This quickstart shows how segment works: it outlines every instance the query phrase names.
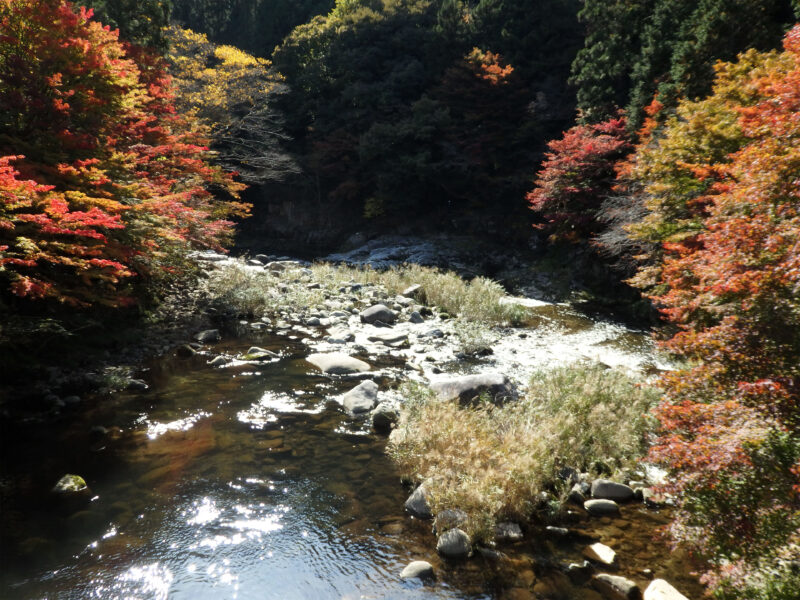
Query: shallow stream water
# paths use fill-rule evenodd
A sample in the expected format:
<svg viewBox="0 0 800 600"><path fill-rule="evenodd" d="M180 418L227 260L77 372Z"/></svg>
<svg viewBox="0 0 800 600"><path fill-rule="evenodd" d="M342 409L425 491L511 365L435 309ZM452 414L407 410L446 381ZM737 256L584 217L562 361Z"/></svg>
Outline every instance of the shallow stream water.
<svg viewBox="0 0 800 600"><path fill-rule="evenodd" d="M335 398L358 383L356 379L321 376L302 359L306 348L286 335L250 334L246 337L228 336L214 348L215 352L243 353L252 343L280 353L283 358L267 364L212 368L206 356L155 359L142 374L150 389L88 400L54 426L19 426L3 436L0 599L191 599L532 598L558 586L559 566L578 561L585 543L549 541L531 531L524 542L499 548L507 557L497 562L478 556L461 563L444 563L436 554L430 524L409 518L402 509L408 492L384 450L387 440L344 412ZM646 583L645 568L672 582L692 598L700 594L687 557L671 552L654 535L668 516L639 506L623 506L623 519L581 522L577 526L620 552L620 573ZM59 509L48 492L65 472L84 476L94 499L76 512ZM433 585L399 579L403 566L418 558L433 563L438 576ZM383 363L384 386L390 385L399 366L388 356ZM561 586L574 598L585 597L581 589Z"/></svg>

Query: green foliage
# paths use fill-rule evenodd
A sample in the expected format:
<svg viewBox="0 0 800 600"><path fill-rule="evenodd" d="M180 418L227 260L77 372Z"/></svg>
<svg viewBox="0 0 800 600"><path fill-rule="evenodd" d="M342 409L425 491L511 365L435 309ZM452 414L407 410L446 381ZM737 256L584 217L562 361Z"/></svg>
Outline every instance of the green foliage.
<svg viewBox="0 0 800 600"><path fill-rule="evenodd" d="M171 0L86 0L85 5L94 9L99 21L113 28L119 29L121 39L126 41L162 52L167 49L167 41L164 35L164 28L169 25L171 10Z"/></svg>
<svg viewBox="0 0 800 600"><path fill-rule="evenodd" d="M304 168L319 183L322 202L356 218L365 215L390 223L401 217L431 215L443 221L471 211L491 212L504 217L520 214L519 196L527 183L526 168L539 152L542 133L571 112L564 86L570 53L576 49L575 13L578 6L565 0L517 5L484 2L472 7L465 3L424 0L387 0L379 2L340 2L328 16L319 16L294 30L272 56L276 67L284 76L291 90L279 104L286 113L290 132L296 139L298 153L306 156Z"/></svg>
<svg viewBox="0 0 800 600"><path fill-rule="evenodd" d="M644 118L644 109L656 94L661 103L671 108L682 95L692 99L705 95L710 89L714 77L713 66L717 60L733 60L737 54L747 49L769 50L778 47L782 35L792 23L796 4L789 0L768 0L761 2L741 0L620 0L610 3L603 0L587 0L579 14L587 29L585 45L573 64L573 81L578 87L578 105L586 118L595 121L612 116L618 107L624 107L633 126L639 126Z"/></svg>
<svg viewBox="0 0 800 600"><path fill-rule="evenodd" d="M270 56L275 48L292 29L318 15L326 14L334 7L334 0L173 0L172 20L185 27L206 34L214 43L233 45L259 57L266 58Z"/></svg>

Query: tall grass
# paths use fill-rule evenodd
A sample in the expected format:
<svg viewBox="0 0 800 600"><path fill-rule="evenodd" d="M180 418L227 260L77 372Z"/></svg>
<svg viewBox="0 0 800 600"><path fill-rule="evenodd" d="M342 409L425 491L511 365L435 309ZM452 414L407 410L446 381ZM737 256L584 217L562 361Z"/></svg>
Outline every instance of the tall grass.
<svg viewBox="0 0 800 600"><path fill-rule="evenodd" d="M337 295L341 287L350 283L358 283L383 288L388 299L400 294L413 284L422 285L418 298L421 303L437 307L443 311L467 321L477 321L493 325L518 323L525 317L525 310L521 307L499 302L506 295L501 285L491 280L479 277L467 282L454 273L417 265L406 265L380 271L369 268L361 268L320 263L310 267L311 275L298 275L298 269L276 273L246 268L241 265L227 265L212 272L204 285L209 296L242 314L257 316L287 309L299 311L321 304L327 296ZM320 289L308 289L306 284L313 281L320 284Z"/></svg>
<svg viewBox="0 0 800 600"><path fill-rule="evenodd" d="M491 538L494 524L499 520L510 519L524 522L530 519L545 492L552 498L560 493L558 471L564 467L589 470L599 461L613 470L628 467L645 452L645 436L651 424L645 414L658 401L658 390L639 386L623 373L598 367L573 365L534 375L526 398L500 407L487 403L477 408L462 407L456 402L441 402L424 388L406 386L405 391L408 398L400 425L390 438L389 451L405 475L419 481L427 480L434 512L450 508L463 509L470 517L467 527L477 540Z"/></svg>

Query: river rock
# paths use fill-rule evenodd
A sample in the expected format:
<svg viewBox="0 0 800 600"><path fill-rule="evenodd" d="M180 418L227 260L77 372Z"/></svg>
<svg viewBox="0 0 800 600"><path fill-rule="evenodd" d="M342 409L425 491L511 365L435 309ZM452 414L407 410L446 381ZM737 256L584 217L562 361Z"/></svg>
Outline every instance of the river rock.
<svg viewBox="0 0 800 600"><path fill-rule="evenodd" d="M144 391L149 388L148 384L142 379L130 379L127 384L126 389L130 391Z"/></svg>
<svg viewBox="0 0 800 600"><path fill-rule="evenodd" d="M468 520L468 516L464 511L457 509L448 509L438 513L435 517L433 527L434 533L439 532L443 532L452 529L464 526Z"/></svg>
<svg viewBox="0 0 800 600"><path fill-rule="evenodd" d="M84 494L88 493L89 488L85 481L81 476L72 474L67 474L60 478L52 489L53 494L64 495Z"/></svg>
<svg viewBox="0 0 800 600"><path fill-rule="evenodd" d="M380 402L372 412L372 427L378 431L385 432L389 431L395 426L399 419L399 411L397 407L391 403L387 402Z"/></svg>
<svg viewBox="0 0 800 600"><path fill-rule="evenodd" d="M413 284L404 290L401 295L407 298L415 298L420 294L422 290L422 286L419 284Z"/></svg>
<svg viewBox="0 0 800 600"><path fill-rule="evenodd" d="M452 400L457 399L463 404L468 404L475 401L483 394L487 394L493 402L500 403L514 396L514 389L508 378L504 375L497 373L484 373L486 374L470 375L439 381L431 384L431 388L442 400Z"/></svg>
<svg viewBox="0 0 800 600"><path fill-rule="evenodd" d="M593 498L605 499L625 502L633 499L634 495L633 489L627 485L603 479L597 479L592 483L591 490L591 494Z"/></svg>
<svg viewBox="0 0 800 600"><path fill-rule="evenodd" d="M523 539L523 534L521 528L517 523L509 522L500 522L495 527L495 539L500 542L515 542Z"/></svg>
<svg viewBox="0 0 800 600"><path fill-rule="evenodd" d="M595 569L589 561L585 561L581 564L575 563L570 563L566 569L566 573L571 582L576 585L582 585L589 581L594 573Z"/></svg>
<svg viewBox="0 0 800 600"><path fill-rule="evenodd" d="M335 344L344 344L352 341L355 339L355 335L350 331L346 329L334 329L330 331L330 335L326 339L327 342Z"/></svg>
<svg viewBox="0 0 800 600"><path fill-rule="evenodd" d="M592 582L593 587L609 600L642 600L642 594L638 585L634 582L624 577L607 574L598 574L593 577Z"/></svg>
<svg viewBox="0 0 800 600"><path fill-rule="evenodd" d="M580 483L576 483L571 489L568 498L569 501L581 506L583 506L586 500L584 488Z"/></svg>
<svg viewBox="0 0 800 600"><path fill-rule="evenodd" d="M373 324L378 321L385 324L393 324L396 319L396 313L383 304L378 304L366 309L360 313L360 318L362 323L366 323Z"/></svg>
<svg viewBox="0 0 800 600"><path fill-rule="evenodd" d="M406 511L418 518L425 519L431 519L433 516L428 500L428 491L423 482L409 497L404 504Z"/></svg>
<svg viewBox="0 0 800 600"><path fill-rule="evenodd" d="M655 579L649 584L644 593L644 600L688 600L688 598L682 594L666 581L662 579Z"/></svg>
<svg viewBox="0 0 800 600"><path fill-rule="evenodd" d="M408 334L397 332L388 332L386 333L372 335L368 337L369 341L383 344L388 346L395 347L408 343Z"/></svg>
<svg viewBox="0 0 800 600"><path fill-rule="evenodd" d="M410 322L414 324L419 324L424 323L424 319L419 312L415 311L413 311L409 316L409 322Z"/></svg>
<svg viewBox="0 0 800 600"><path fill-rule="evenodd" d="M363 361L342 353L329 353L325 354L311 354L305 360L318 368L323 372L327 374L349 374L367 372L371 370L370 365Z"/></svg>
<svg viewBox="0 0 800 600"><path fill-rule="evenodd" d="M440 535L437 541L437 551L442 555L449 558L466 558L470 556L472 544L470 537L462 530L458 528L453 528Z"/></svg>
<svg viewBox="0 0 800 600"><path fill-rule="evenodd" d="M175 349L175 354L180 358L190 358L196 354L196 350L187 344L179 346Z"/></svg>
<svg viewBox="0 0 800 600"><path fill-rule="evenodd" d="M193 337L199 342L202 343L209 343L218 341L222 338L218 329L212 329L210 330L205 330L198 333Z"/></svg>
<svg viewBox="0 0 800 600"><path fill-rule="evenodd" d="M252 361L265 361L280 358L280 355L276 353L259 347L254 346L249 348L246 354L242 358L243 360Z"/></svg>
<svg viewBox="0 0 800 600"><path fill-rule="evenodd" d="M368 380L363 382L345 394L342 400L345 409L354 414L359 414L371 411L377 404L378 385L373 381Z"/></svg>
<svg viewBox="0 0 800 600"><path fill-rule="evenodd" d="M230 359L226 357L222 356L216 356L211 360L206 363L212 366L223 366L229 363Z"/></svg>
<svg viewBox="0 0 800 600"><path fill-rule="evenodd" d="M618 504L612 500L602 499L594 499L584 502L584 509L592 516L600 517L607 516L616 516L620 513Z"/></svg>
<svg viewBox="0 0 800 600"><path fill-rule="evenodd" d="M403 569L400 575L401 579L431 579L435 578L434 570L432 565L425 561L413 561Z"/></svg>
<svg viewBox="0 0 800 600"><path fill-rule="evenodd" d="M585 548L582 553L583 556L591 561L609 566L615 565L616 559L616 552L608 546L598 542L591 545Z"/></svg>

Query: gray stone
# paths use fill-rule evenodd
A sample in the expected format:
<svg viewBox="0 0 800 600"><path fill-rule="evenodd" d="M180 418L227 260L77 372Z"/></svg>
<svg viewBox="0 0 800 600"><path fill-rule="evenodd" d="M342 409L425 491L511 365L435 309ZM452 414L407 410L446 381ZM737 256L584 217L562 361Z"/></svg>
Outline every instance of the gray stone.
<svg viewBox="0 0 800 600"><path fill-rule="evenodd" d="M393 324L396 319L396 313L383 304L378 304L366 309L360 313L361 322L373 324L378 321L387 324Z"/></svg>
<svg viewBox="0 0 800 600"><path fill-rule="evenodd" d="M423 483L408 498L405 503L405 509L412 515L418 518L425 519L431 519L433 516L428 500L428 494L427 489Z"/></svg>
<svg viewBox="0 0 800 600"><path fill-rule="evenodd" d="M401 295L407 298L414 298L420 294L422 290L422 286L419 284L415 284L410 286L403 291Z"/></svg>
<svg viewBox="0 0 800 600"><path fill-rule="evenodd" d="M223 366L229 363L230 359L226 357L222 356L216 356L206 364L216 367L217 366Z"/></svg>
<svg viewBox="0 0 800 600"><path fill-rule="evenodd" d="M346 329L332 329L329 336L326 339L327 342L335 344L344 344L352 341L355 339L355 335L350 331Z"/></svg>
<svg viewBox="0 0 800 600"><path fill-rule="evenodd" d="M597 590L606 598L610 600L642 600L642 594L638 585L634 582L624 577L607 574L597 574L592 579L592 585Z"/></svg>
<svg viewBox="0 0 800 600"><path fill-rule="evenodd" d="M444 337L444 334L442 330L437 328L429 330L418 335L418 337L423 338L432 337L430 338L440 339Z"/></svg>
<svg viewBox="0 0 800 600"><path fill-rule="evenodd" d="M594 499L584 502L584 509L592 516L602 517L603 516L614 516L619 515L619 506L613 500L601 499Z"/></svg>
<svg viewBox="0 0 800 600"><path fill-rule="evenodd" d="M546 532L554 537L563 538L570 536L570 530L566 528L553 526L547 526L545 529Z"/></svg>
<svg viewBox="0 0 800 600"><path fill-rule="evenodd" d="M397 332L388 332L386 333L372 335L368 337L368 341L379 343L393 347L397 347L408 343L408 334Z"/></svg>
<svg viewBox="0 0 800 600"><path fill-rule="evenodd" d="M649 584L644 593L644 600L688 600L688 598L682 594L670 584L666 581L662 579L655 579Z"/></svg>
<svg viewBox="0 0 800 600"><path fill-rule="evenodd" d="M255 255L254 259L262 264L262 265L267 263L271 261L272 257L268 255L262 254L259 254Z"/></svg>
<svg viewBox="0 0 800 600"><path fill-rule="evenodd" d="M424 319L420 314L419 312L415 311L414 311L409 315L409 320L411 323L418 324L424 323Z"/></svg>
<svg viewBox="0 0 800 600"><path fill-rule="evenodd" d="M634 499L634 492L632 488L626 485L603 479L597 479L592 483L591 490L591 494L593 498L605 499L624 502Z"/></svg>
<svg viewBox="0 0 800 600"><path fill-rule="evenodd" d="M586 547L581 554L590 561L610 566L614 565L616 561L616 552L608 546L598 542Z"/></svg>
<svg viewBox="0 0 800 600"><path fill-rule="evenodd" d="M311 317L305 321L306 326L315 327L317 327L321 325L321 320L317 317Z"/></svg>
<svg viewBox="0 0 800 600"><path fill-rule="evenodd" d="M486 373L482 374L464 376L436 382L431 385L431 389L443 400L451 400L458 399L463 405L473 402L485 393L493 402L500 403L514 397L514 390L512 385L505 375L498 373Z"/></svg>
<svg viewBox="0 0 800 600"><path fill-rule="evenodd" d="M580 506L583 506L586 498L583 492L583 488L579 482L572 487L568 497L569 501Z"/></svg>
<svg viewBox="0 0 800 600"><path fill-rule="evenodd" d="M367 372L371 370L370 365L365 362L342 353L329 353L325 354L311 354L305 360L318 368L324 373L329 374L349 374Z"/></svg>
<svg viewBox="0 0 800 600"><path fill-rule="evenodd" d="M204 343L216 342L220 340L221 336L219 330L215 329L205 330L198 333L193 337L199 342Z"/></svg>
<svg viewBox="0 0 800 600"><path fill-rule="evenodd" d="M500 542L515 542L523 539L523 534L520 527L517 523L509 522L500 522L495 527L495 539Z"/></svg>
<svg viewBox="0 0 800 600"><path fill-rule="evenodd" d="M453 528L440 535L437 541L437 551L442 555L449 558L466 558L470 556L472 551L472 543L470 538L465 532L458 528Z"/></svg>
<svg viewBox="0 0 800 600"><path fill-rule="evenodd" d="M576 585L582 585L589 581L594 573L595 570L589 561L585 561L581 564L575 563L570 563L566 569L566 573L571 582Z"/></svg>
<svg viewBox="0 0 800 600"><path fill-rule="evenodd" d="M395 426L399 419L399 410L393 404L386 402L380 402L372 412L372 427L378 431L385 432L389 431Z"/></svg>
<svg viewBox="0 0 800 600"><path fill-rule="evenodd" d="M426 580L435 578L434 570L431 564L425 561L413 561L403 569L400 575L401 579L414 579L414 578Z"/></svg>
<svg viewBox="0 0 800 600"><path fill-rule="evenodd" d="M359 414L371 411L377 404L378 385L372 381L368 380L363 382L348 392L343 397L342 402L346 410L354 414Z"/></svg>
<svg viewBox="0 0 800 600"><path fill-rule="evenodd" d="M460 528L466 524L468 520L468 515L464 511L457 509L448 509L438 513L435 517L433 527L434 533L441 532L456 528Z"/></svg>

